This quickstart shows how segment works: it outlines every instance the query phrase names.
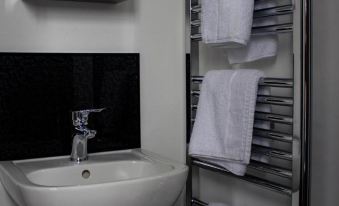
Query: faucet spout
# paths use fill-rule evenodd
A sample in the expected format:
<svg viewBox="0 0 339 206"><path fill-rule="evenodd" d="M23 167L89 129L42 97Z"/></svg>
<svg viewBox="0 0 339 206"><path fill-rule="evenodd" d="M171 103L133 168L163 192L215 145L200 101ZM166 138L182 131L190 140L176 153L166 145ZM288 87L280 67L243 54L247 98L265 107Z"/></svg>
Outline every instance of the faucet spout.
<svg viewBox="0 0 339 206"><path fill-rule="evenodd" d="M88 139L94 138L96 134L96 131L94 130L88 130L82 133L78 133L74 135L72 147L71 160L72 161L80 163L82 161L84 161L88 159L87 146Z"/></svg>
<svg viewBox="0 0 339 206"><path fill-rule="evenodd" d="M88 124L88 115L92 112L100 112L104 109L96 109L92 110L84 110L72 112L73 122L74 127L75 125L75 130L76 132L73 138L72 151L70 159L75 162L79 163L88 159L87 147L87 143L88 139L94 138L96 134L96 130L92 130L88 129L86 125Z"/></svg>

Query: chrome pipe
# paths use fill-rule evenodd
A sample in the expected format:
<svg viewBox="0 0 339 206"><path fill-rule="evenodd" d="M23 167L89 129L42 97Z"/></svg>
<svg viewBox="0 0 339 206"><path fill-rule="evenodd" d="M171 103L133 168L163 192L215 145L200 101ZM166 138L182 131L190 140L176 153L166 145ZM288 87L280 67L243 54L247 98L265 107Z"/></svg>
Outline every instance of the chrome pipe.
<svg viewBox="0 0 339 206"><path fill-rule="evenodd" d="M283 106L293 106L293 98L287 97L276 96L266 95L257 95L257 103L264 104L276 105ZM198 90L193 90L192 92L191 90L191 95L197 97L201 96L200 95L200 91Z"/></svg>
<svg viewBox="0 0 339 206"><path fill-rule="evenodd" d="M193 198L191 201L191 202L193 205L204 206L208 206L209 204L202 201L196 198Z"/></svg>
<svg viewBox="0 0 339 206"><path fill-rule="evenodd" d="M250 165L249 163L248 168L264 173L266 173L281 177L289 179L293 178L292 177L292 172L293 171L289 170L279 167L275 166L253 160L251 160Z"/></svg>
<svg viewBox="0 0 339 206"><path fill-rule="evenodd" d="M293 79L283 78L261 78L259 81L259 86L276 87L289 88L293 88L294 82L293 84ZM203 80L204 76L192 76L191 81L195 84L201 84Z"/></svg>
<svg viewBox="0 0 339 206"><path fill-rule="evenodd" d="M291 153L281 150L275 149L268 147L263 146L254 144L252 144L252 151L253 153L257 153L270 157L284 160L291 161L292 161L293 157Z"/></svg>
<svg viewBox="0 0 339 206"><path fill-rule="evenodd" d="M284 124L291 125L293 124L293 117L285 115L271 113L259 112L255 112L255 119L258 120L269 121L271 122Z"/></svg>
<svg viewBox="0 0 339 206"><path fill-rule="evenodd" d="M276 96L266 95L258 95L257 98L257 103L266 104L274 105L285 106L293 106L293 98L287 97Z"/></svg>
<svg viewBox="0 0 339 206"><path fill-rule="evenodd" d="M292 143L293 139L293 136L291 134L287 134L285 133L268 130L266 130L259 128L254 128L253 132L253 136L261 138L271 139L272 140L284 142L288 143Z"/></svg>
<svg viewBox="0 0 339 206"><path fill-rule="evenodd" d="M253 134L254 137L270 139L271 140L284 142L288 143L292 143L293 139L292 135L290 134L274 131L270 130L266 130L261 128L256 128L254 125ZM194 124L195 120L195 119L192 118L191 120L191 124Z"/></svg>
<svg viewBox="0 0 339 206"><path fill-rule="evenodd" d="M292 125L293 123L293 119L291 116L283 115L279 114L271 113L260 112L256 111L254 116L255 120L259 120L271 122L283 124ZM191 108L193 110L197 110L198 108L198 106L196 105L192 105Z"/></svg>
<svg viewBox="0 0 339 206"><path fill-rule="evenodd" d="M274 34L289 33L293 32L293 24L291 23L286 23L282 24L268 25L260 26L256 26L252 27L252 35L265 35ZM191 35L191 40L194 41L200 41L202 40L202 36L201 33L196 33ZM196 20L192 22L191 21L191 26L198 27L200 27L201 22L199 21L201 20Z"/></svg>
<svg viewBox="0 0 339 206"><path fill-rule="evenodd" d="M208 170L217 172L221 174L231 176L254 184L261 187L274 191L278 192L282 194L290 196L292 192L291 193L291 189L276 183L271 182L267 180L263 179L247 174L244 176L238 176L231 173L229 171L222 167L209 163L204 162L196 159L195 159L193 160L192 161L192 165Z"/></svg>
<svg viewBox="0 0 339 206"><path fill-rule="evenodd" d="M263 8L254 10L253 16L254 20L256 18L261 18L275 16L288 15L293 14L294 7L292 4L289 4L285 5L280 5L272 7ZM191 13L193 14L197 14L201 13L201 5L196 5L191 8Z"/></svg>

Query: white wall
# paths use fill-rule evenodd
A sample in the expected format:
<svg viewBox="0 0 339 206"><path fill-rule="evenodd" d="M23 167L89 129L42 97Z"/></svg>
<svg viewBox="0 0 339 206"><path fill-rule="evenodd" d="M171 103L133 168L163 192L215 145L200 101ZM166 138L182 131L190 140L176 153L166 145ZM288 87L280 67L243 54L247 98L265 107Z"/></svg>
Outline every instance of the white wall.
<svg viewBox="0 0 339 206"><path fill-rule="evenodd" d="M118 5L110 4L106 4L75 2L69 2L50 0L0 0L0 51L5 52L11 51L18 52L131 52L135 51L135 38L136 34L135 23L136 10L134 1L127 1Z"/></svg>
<svg viewBox="0 0 339 206"><path fill-rule="evenodd" d="M331 206L338 205L339 199L338 193L339 189L339 162L338 158L339 154L339 111L338 107L339 97L339 57L338 53L339 43L339 27L337 21L339 17L338 11L339 9L339 1L335 0L318 1L314 0L313 5L313 69L312 73L313 77L312 86L313 86L312 111L312 135L311 180L311 206Z"/></svg>
<svg viewBox="0 0 339 206"><path fill-rule="evenodd" d="M120 53L136 52L141 53L141 122L142 148L162 154L169 158L183 162L185 161L185 76L185 62L184 27L185 23L184 16L184 1L178 0L129 0L119 4L86 3L82 2L47 0L0 0L0 52L115 52Z"/></svg>
<svg viewBox="0 0 339 206"><path fill-rule="evenodd" d="M146 0L138 2L137 7L139 11L137 18L137 49L141 54L141 117L142 139L142 148L144 148L164 155L173 159L185 162L186 149L185 136L185 38L185 20L184 1L180 0Z"/></svg>
<svg viewBox="0 0 339 206"><path fill-rule="evenodd" d="M119 4L105 4L49 0L0 0L0 52L102 52L123 53L138 52L141 56L141 140L142 148L155 152L174 160L185 162L186 149L185 138L185 38L184 0L128 0Z"/></svg>

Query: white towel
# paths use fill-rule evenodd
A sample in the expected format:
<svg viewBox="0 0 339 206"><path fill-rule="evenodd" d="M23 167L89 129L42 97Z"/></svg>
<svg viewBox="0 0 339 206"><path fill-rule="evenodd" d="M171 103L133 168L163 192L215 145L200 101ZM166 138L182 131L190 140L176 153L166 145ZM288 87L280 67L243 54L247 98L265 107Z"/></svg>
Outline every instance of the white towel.
<svg viewBox="0 0 339 206"><path fill-rule="evenodd" d="M275 57L278 51L278 36L275 34L271 34L267 35L253 35L250 40L247 46L239 48L230 49L228 52L228 59L230 64L237 64L251 62L263 59ZM268 18L260 18L254 21L253 22L253 26L274 25L278 23L277 17L270 17ZM255 9L268 8L278 5L274 2L270 1L258 1L255 5Z"/></svg>
<svg viewBox="0 0 339 206"><path fill-rule="evenodd" d="M204 43L210 44L221 45L228 48L233 48L247 45L250 38L252 25L254 4L254 0L201 0L201 27L202 39Z"/></svg>
<svg viewBox="0 0 339 206"><path fill-rule="evenodd" d="M197 113L189 147L189 155L203 160L207 160L223 167L237 175L244 175L250 159L253 127L258 84L259 79L264 76L263 73L257 70L243 69L235 70L217 70L208 72L205 76L202 86L199 100Z"/></svg>

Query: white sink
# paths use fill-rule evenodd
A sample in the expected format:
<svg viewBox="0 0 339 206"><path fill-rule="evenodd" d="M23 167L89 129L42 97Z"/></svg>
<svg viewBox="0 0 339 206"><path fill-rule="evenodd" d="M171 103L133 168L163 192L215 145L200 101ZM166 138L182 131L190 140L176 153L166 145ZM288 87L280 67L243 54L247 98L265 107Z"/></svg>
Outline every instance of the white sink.
<svg viewBox="0 0 339 206"><path fill-rule="evenodd" d="M98 153L89 155L89 160L78 164L71 162L69 156L18 161L12 161L0 162L0 180L8 195L14 202L8 205L29 206L172 206L182 190L186 180L188 168L185 165L162 158L155 154L140 149L115 152Z"/></svg>

